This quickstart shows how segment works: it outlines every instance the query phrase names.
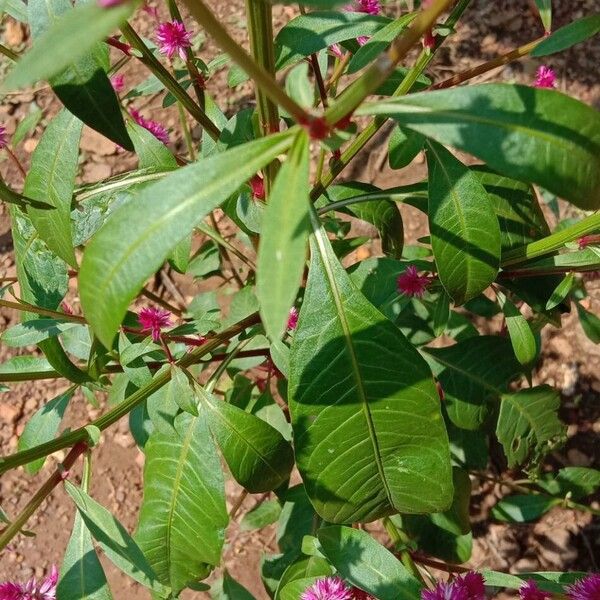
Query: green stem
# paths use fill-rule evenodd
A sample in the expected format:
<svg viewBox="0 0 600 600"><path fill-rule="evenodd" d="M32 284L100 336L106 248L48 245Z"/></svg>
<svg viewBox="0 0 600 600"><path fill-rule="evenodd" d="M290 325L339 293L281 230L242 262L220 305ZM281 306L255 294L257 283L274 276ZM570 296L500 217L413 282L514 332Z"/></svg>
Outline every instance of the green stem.
<svg viewBox="0 0 600 600"><path fill-rule="evenodd" d="M0 550L4 549L26 524L29 519L41 504L63 480L66 472L72 467L80 455L84 453L88 448L87 444L83 441L78 441L71 450L63 462L44 484L40 488L21 512L16 519L9 524L0 536Z"/></svg>
<svg viewBox="0 0 600 600"><path fill-rule="evenodd" d="M186 115L183 106L178 102L178 108L180 121L188 154L191 162L195 161L195 151L191 134L186 118Z"/></svg>
<svg viewBox="0 0 600 600"><path fill-rule="evenodd" d="M141 62L146 65L161 82L186 109L204 128L215 141L220 137L220 131L209 118L205 113L193 100L177 81L154 55L139 36L127 22L122 28L123 35L127 40L130 45L141 53Z"/></svg>
<svg viewBox="0 0 600 600"><path fill-rule="evenodd" d="M248 338L239 342L227 355L222 361L214 372L210 377L205 387L205 388L208 393L212 393L221 376L224 374L227 368L235 358L237 358L242 350L252 339Z"/></svg>
<svg viewBox="0 0 600 600"><path fill-rule="evenodd" d="M256 266L254 262L229 242L219 233L207 225L201 223L195 227L218 244L222 246L241 260L252 270L256 272Z"/></svg>
<svg viewBox="0 0 600 600"><path fill-rule="evenodd" d="M258 87L276 103L287 111L297 122L306 122L310 120L310 115L281 89L274 77L253 59L229 34L226 29L202 0L184 0L191 14L205 30L216 42L220 48L230 56L232 60L242 68L252 79Z"/></svg>
<svg viewBox="0 0 600 600"><path fill-rule="evenodd" d="M16 62L19 58L19 55L5 46L1 44L0 45L0 53L2 54L11 60Z"/></svg>
<svg viewBox="0 0 600 600"><path fill-rule="evenodd" d="M425 585L425 582L420 571L414 562L407 548L410 541L410 539L405 532L397 528L389 517L385 517L382 522L394 546L399 549L399 556L401 561L410 573L411 573Z"/></svg>
<svg viewBox="0 0 600 600"><path fill-rule="evenodd" d="M600 228L600 212L596 212L577 223L542 239L533 241L521 247L511 250L505 254L501 266L504 267L516 264L551 253L560 249L567 243L578 239L583 236L597 232Z"/></svg>
<svg viewBox="0 0 600 600"><path fill-rule="evenodd" d="M14 302L0 299L0 307L9 308L24 312L28 312L51 317L65 321L85 324L86 322L84 318L76 315L73 315L39 307L25 302Z"/></svg>
<svg viewBox="0 0 600 600"><path fill-rule="evenodd" d="M61 436L54 440L0 459L0 474L17 467L87 440L88 434L85 427L80 427ZM102 431L119 420L126 415L149 396L167 384L171 376L170 369L163 373L157 374L150 383L136 391L106 413L90 423ZM175 364L184 368L196 363L204 356L217 348L226 341L234 337L249 327L260 322L258 312L233 325L221 333L206 341L206 343L187 354Z"/></svg>

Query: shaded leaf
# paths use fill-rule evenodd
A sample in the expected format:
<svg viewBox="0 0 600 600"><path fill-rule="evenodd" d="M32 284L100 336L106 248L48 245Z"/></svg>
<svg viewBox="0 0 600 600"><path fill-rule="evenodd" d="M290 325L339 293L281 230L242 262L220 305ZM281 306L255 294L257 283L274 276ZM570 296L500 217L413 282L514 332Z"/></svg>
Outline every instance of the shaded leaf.
<svg viewBox="0 0 600 600"><path fill-rule="evenodd" d="M554 506L560 504L561 500L540 494L541 495L514 495L503 499L492 508L492 515L496 520L512 523L522 523L532 521L538 518L547 512Z"/></svg>
<svg viewBox="0 0 600 600"><path fill-rule="evenodd" d="M516 306L505 296L501 292L497 292L497 297L504 314L506 325L515 355L520 364L525 365L531 365L537 356L537 346L534 334L529 323Z"/></svg>
<svg viewBox="0 0 600 600"><path fill-rule="evenodd" d="M581 499L594 493L600 486L600 471L596 469L583 467L566 467L559 470L556 475L549 474L536 481L536 484L551 495L564 497L568 493L574 501Z"/></svg>
<svg viewBox="0 0 600 600"><path fill-rule="evenodd" d="M281 504L276 500L268 500L263 502L256 507L247 512L243 517L240 523L240 530L245 531L257 529L260 529L276 522L281 514Z"/></svg>
<svg viewBox="0 0 600 600"><path fill-rule="evenodd" d="M254 600L254 596L243 586L234 579L229 574L227 570L225 570L222 578L212 585L210 594L213 600Z"/></svg>
<svg viewBox="0 0 600 600"><path fill-rule="evenodd" d="M1 341L9 347L22 347L37 344L42 341L59 335L64 332L77 326L77 324L69 321L62 321L50 318L42 318L38 319L33 319L20 324L15 325L5 330L0 337Z"/></svg>
<svg viewBox="0 0 600 600"><path fill-rule="evenodd" d="M530 54L534 57L541 57L560 52L586 40L600 32L600 14L594 14L582 18L568 24L552 33L538 45L535 48ZM536 0L539 2L545 2L550 3L550 0Z"/></svg>
<svg viewBox="0 0 600 600"><path fill-rule="evenodd" d="M579 320L582 328L589 340L596 344L600 344L600 318L592 312L586 310L580 303L576 303Z"/></svg>

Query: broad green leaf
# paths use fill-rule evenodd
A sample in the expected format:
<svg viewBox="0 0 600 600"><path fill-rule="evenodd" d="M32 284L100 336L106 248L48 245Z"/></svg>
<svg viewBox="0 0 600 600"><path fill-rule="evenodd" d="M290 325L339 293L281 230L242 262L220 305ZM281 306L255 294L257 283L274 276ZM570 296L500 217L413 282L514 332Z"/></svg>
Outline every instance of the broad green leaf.
<svg viewBox="0 0 600 600"><path fill-rule="evenodd" d="M94 3L83 3L67 11L56 1L58 8L56 16L54 12L55 8L46 9L51 16L48 23L48 17L29 6L29 19L34 35L41 33L32 48L9 74L2 87L4 91L8 91L31 86L40 80L49 80L60 73L90 52L96 44L112 33L129 17L135 8L135 2L127 2L119 6L106 9Z"/></svg>
<svg viewBox="0 0 600 600"><path fill-rule="evenodd" d="M33 110L19 122L11 139L11 145L14 147L18 146L25 137L33 132L43 115L42 110L33 103Z"/></svg>
<svg viewBox="0 0 600 600"><path fill-rule="evenodd" d="M459 305L477 296L494 281L499 268L501 244L498 220L491 207L485 188L469 168L464 165L442 146L428 142L426 146L429 177L429 225L432 247L441 283L455 303Z"/></svg>
<svg viewBox="0 0 600 600"><path fill-rule="evenodd" d="M353 54L348 65L347 72L350 74L358 71L373 61L386 50L389 45L414 19L418 13L416 11L402 16L388 24L375 33L372 37Z"/></svg>
<svg viewBox="0 0 600 600"><path fill-rule="evenodd" d="M109 67L108 47L103 43L103 38L112 32L132 11L133 2L109 9L105 9L93 3L80 4L74 8L68 0L32 0L29 4L29 17L34 45L31 51L22 59L7 78L6 87L12 77L21 78L21 82L15 82L15 88L33 84L36 79L47 79L60 100L72 114L119 145L129 150L134 150L125 127L118 99L106 73ZM23 77L30 82L23 83Z"/></svg>
<svg viewBox="0 0 600 600"><path fill-rule="evenodd" d="M314 100L314 90L313 85L308 76L309 67L307 62L301 62L290 70L286 78L285 83L286 93L299 104L304 107L312 107Z"/></svg>
<svg viewBox="0 0 600 600"><path fill-rule="evenodd" d="M389 321L359 292L335 257L325 233L315 225L315 237L311 241L311 261L308 280L298 326L293 338L290 359L289 398L297 463L309 496L318 513L326 520L336 523L371 521L395 511L428 512L445 509L451 503L452 489L448 440L440 413L440 403L429 368L414 348L394 325Z"/></svg>
<svg viewBox="0 0 600 600"><path fill-rule="evenodd" d="M576 303L579 320L582 328L586 336L595 344L600 344L600 318L593 313L587 310L578 302Z"/></svg>
<svg viewBox="0 0 600 600"><path fill-rule="evenodd" d="M58 598L62 600L112 600L112 596L101 564L94 548L91 535L80 514L76 513L72 532L64 555L58 584L56 592Z"/></svg>
<svg viewBox="0 0 600 600"><path fill-rule="evenodd" d="M27 23L27 5L21 0L3 0L0 3L0 11L8 13L12 17L17 20L23 23Z"/></svg>
<svg viewBox="0 0 600 600"><path fill-rule="evenodd" d="M441 384L445 398L445 405L449 416L453 423L459 427L471 430L478 429L490 415L492 407L490 403L507 390L508 383L521 374L521 367L514 356L510 343L506 338L490 336L480 336L466 339L454 345L442 348L423 348L425 355L434 361L434 372Z"/></svg>
<svg viewBox="0 0 600 600"><path fill-rule="evenodd" d="M197 388L205 413L208 424L236 481L251 493L258 493L274 490L289 478L294 460L291 446L276 429L261 419L229 403L218 400L213 396L201 388Z"/></svg>
<svg viewBox="0 0 600 600"><path fill-rule="evenodd" d="M423 148L425 140L422 135L414 131L396 126L393 131L389 141L389 164L391 169L401 169L409 165Z"/></svg>
<svg viewBox="0 0 600 600"><path fill-rule="evenodd" d="M357 12L316 11L304 15L300 15L289 22L280 30L275 39L276 68L280 70L308 56L334 44L364 36L371 36L384 26L391 22L389 18Z"/></svg>
<svg viewBox="0 0 600 600"><path fill-rule="evenodd" d="M245 514L240 522L240 530L245 531L257 529L261 529L276 522L281 514L281 504L276 500L268 500L263 502L256 507L252 509Z"/></svg>
<svg viewBox="0 0 600 600"><path fill-rule="evenodd" d="M481 572L484 577L486 585L490 586L513 589L519 589L525 581L534 580L542 590L551 592L557 594L563 594L565 586L573 583L587 575L587 573L579 572L531 572L515 574L508 574L484 569Z"/></svg>
<svg viewBox="0 0 600 600"><path fill-rule="evenodd" d="M575 45L584 41L600 32L600 14L594 14L582 18L570 23L554 32L540 43L530 54L534 57L541 57L563 51Z"/></svg>
<svg viewBox="0 0 600 600"><path fill-rule="evenodd" d="M538 9L542 23L544 27L547 32L551 31L552 21L552 0L535 0L536 5Z"/></svg>
<svg viewBox="0 0 600 600"><path fill-rule="evenodd" d="M0 381L7 381L14 380L10 377L22 375L22 380L31 379L42 379L49 373L53 373L54 369L50 364L47 359L36 356L15 356L0 364Z"/></svg>
<svg viewBox="0 0 600 600"><path fill-rule="evenodd" d="M18 446L19 451L23 451L52 440L56 435L69 402L73 395L75 389L71 388L48 402L34 413L28 421L19 439ZM46 458L41 458L26 465L26 470L31 474L37 473L42 467Z"/></svg>
<svg viewBox="0 0 600 600"><path fill-rule="evenodd" d="M305 535L314 535L316 528L320 522L302 484L288 489L285 493L285 500L278 523L277 542L280 550L287 556L298 557L302 542Z"/></svg>
<svg viewBox="0 0 600 600"><path fill-rule="evenodd" d="M542 456L553 448L565 438L565 427L560 421L557 414L560 403L560 396L558 392L549 386L544 385L539 387L524 389L514 393L503 395L496 430L496 434L503 447L510 468L527 463L536 464Z"/></svg>
<svg viewBox="0 0 600 600"><path fill-rule="evenodd" d="M343 578L379 600L416 600L420 598L420 583L393 554L378 542L367 532L343 526L329 526L319 530L318 537L325 555Z"/></svg>
<svg viewBox="0 0 600 600"><path fill-rule="evenodd" d="M75 185L75 178L78 172L79 144L83 123L66 110L62 110L49 124L32 156L31 168L28 173L25 189L27 195L33 199L47 202L55 208L49 210L29 208L28 215L42 240L47 244L48 248L72 266L77 268L77 262L74 254L70 219L72 198Z"/></svg>
<svg viewBox="0 0 600 600"><path fill-rule="evenodd" d="M532 278L538 273L542 274L551 273L562 274L571 269L575 269L583 271L597 271L600 267L600 256L591 248L588 249L575 251L539 259L535 260L531 260L519 265L513 270L520 275L528 274ZM508 267L507 271L511 274L512 268Z"/></svg>
<svg viewBox="0 0 600 600"><path fill-rule="evenodd" d="M333 570L329 563L323 557L313 556L301 558L291 564L284 572L279 582L274 600L280 600L280 598L284 598L291 592L291 588L285 588L293 582L301 580L304 582L310 578L318 578L330 576ZM306 584L303 589L306 589Z"/></svg>
<svg viewBox="0 0 600 600"><path fill-rule="evenodd" d="M211 587L210 595L213 600L254 600L254 596L243 586L239 583L225 570L222 578L215 583Z"/></svg>
<svg viewBox="0 0 600 600"><path fill-rule="evenodd" d="M171 365L171 379L167 387L166 397L165 402L167 406L172 406L174 402L184 411L194 416L198 416L198 404L191 381L183 370L175 365Z"/></svg>
<svg viewBox="0 0 600 600"><path fill-rule="evenodd" d="M531 365L537 356L537 346L534 334L529 323L512 301L510 301L502 292L497 292L498 301L503 311L507 328L515 356L521 365Z"/></svg>
<svg viewBox="0 0 600 600"><path fill-rule="evenodd" d="M415 130L430 138L476 156L501 173L516 179L536 183L588 211L600 207L600 112L574 99L555 91L507 84L483 84L411 95L366 105L356 112L360 114L380 114L392 117L405 127Z"/></svg>
<svg viewBox="0 0 600 600"><path fill-rule="evenodd" d="M298 133L283 165L276 178L264 216L258 253L256 290L260 305L261 318L268 336L272 340L279 340L286 329L290 309L295 300L305 266L308 235L310 230L309 209L309 142L307 134L303 131Z"/></svg>
<svg viewBox="0 0 600 600"><path fill-rule="evenodd" d="M549 474L539 479L536 484L551 495L564 497L568 493L572 499L579 500L593 494L600 486L600 470L583 467L567 467L560 469L555 476Z"/></svg>
<svg viewBox="0 0 600 600"><path fill-rule="evenodd" d="M202 160L178 170L146 188L130 202L118 208L89 244L82 262L79 281L82 306L86 317L100 341L107 347L111 347L113 339L131 301L149 277L160 268L174 246L189 234L200 221L254 174L288 148L292 139L288 132L263 138ZM96 292L100 289L104 292L100 295Z"/></svg>
<svg viewBox="0 0 600 600"><path fill-rule="evenodd" d="M175 432L169 435L155 430L145 447L146 459L144 471L144 496L136 538L161 582L170 587L176 595L189 583L206 578L214 566L219 564L228 517L225 504L224 485L220 462L203 416L195 417L183 412L175 420Z"/></svg>
<svg viewBox="0 0 600 600"><path fill-rule="evenodd" d="M175 158L169 149L149 131L131 120L127 120L126 127L133 144L135 152L138 156L140 169L150 168L156 170L162 170L167 171L177 168L177 163Z"/></svg>
<svg viewBox="0 0 600 600"><path fill-rule="evenodd" d="M495 519L512 523L522 523L532 521L538 518L550 510L551 508L560 504L562 500L541 494L537 495L517 495L511 496L500 501L492 509L492 515Z"/></svg>
<svg viewBox="0 0 600 600"><path fill-rule="evenodd" d="M120 523L109 511L94 500L82 490L67 480L64 483L66 491L75 503L82 519L93 537L99 544L108 558L121 570L136 581L160 594L164 594L165 589L158 581L155 574L139 546L135 542Z"/></svg>
<svg viewBox="0 0 600 600"><path fill-rule="evenodd" d="M289 582L281 588L281 591L278 590L278 600L296 600L301 597L303 593L306 589L314 584L316 580L322 578L318 576L312 576L296 579Z"/></svg>
<svg viewBox="0 0 600 600"><path fill-rule="evenodd" d="M1 342L8 346L13 347L22 347L37 344L42 341L56 336L78 325L68 321L62 321L50 318L41 318L29 320L23 323L15 325L5 330L0 337Z"/></svg>
<svg viewBox="0 0 600 600"><path fill-rule="evenodd" d="M146 402L148 415L153 425L154 429L166 435L171 435L174 431L174 420L180 410L175 398L168 391L168 386L164 386L148 397ZM160 374L164 370L171 368L167 365L160 370L156 375Z"/></svg>

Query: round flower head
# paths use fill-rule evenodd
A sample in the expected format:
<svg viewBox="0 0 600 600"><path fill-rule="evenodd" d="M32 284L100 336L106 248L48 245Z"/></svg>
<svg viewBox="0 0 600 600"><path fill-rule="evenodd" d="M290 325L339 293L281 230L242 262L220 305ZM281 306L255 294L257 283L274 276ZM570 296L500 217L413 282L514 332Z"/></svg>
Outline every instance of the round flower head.
<svg viewBox="0 0 600 600"><path fill-rule="evenodd" d="M535 581L529 580L520 587L519 591L519 595L521 600L546 600L550 598L552 594L540 590Z"/></svg>
<svg viewBox="0 0 600 600"><path fill-rule="evenodd" d="M591 574L586 577L578 581L574 584L566 588L567 596L570 600L600 600L600 574Z"/></svg>
<svg viewBox="0 0 600 600"><path fill-rule="evenodd" d="M5 148L8 144L9 138L8 140L8 135L6 131L6 128L2 125L0 125L0 149L1 149Z"/></svg>
<svg viewBox="0 0 600 600"><path fill-rule="evenodd" d="M150 331L154 342L158 342L159 341L162 329L171 325L170 320L170 313L167 311L152 307L150 308L143 308L138 315L138 320L142 328L142 331Z"/></svg>
<svg viewBox="0 0 600 600"><path fill-rule="evenodd" d="M296 307L292 307L289 312L287 324L287 330L293 330L296 328L298 321L299 314L297 309Z"/></svg>
<svg viewBox="0 0 600 600"><path fill-rule="evenodd" d="M157 29L157 41L160 52L170 58L177 52L182 60L186 60L186 49L191 47L191 33L188 32L182 22L175 20L174 21L161 23Z"/></svg>
<svg viewBox="0 0 600 600"><path fill-rule="evenodd" d="M131 115L137 124L151 132L159 141L166 145L169 143L169 134L166 128L161 124L155 121L149 119L145 119L136 109L131 109Z"/></svg>
<svg viewBox="0 0 600 600"><path fill-rule="evenodd" d="M7 582L0 584L0 600L55 600L56 596L56 587L58 579L58 569L53 564L50 574L38 585L36 579L32 578L24 584L20 584L15 582Z"/></svg>
<svg viewBox="0 0 600 600"><path fill-rule="evenodd" d="M123 74L118 74L110 77L110 81L113 88L115 92L119 93L123 91L125 87L125 78Z"/></svg>
<svg viewBox="0 0 600 600"><path fill-rule="evenodd" d="M416 266L410 265L397 279L397 288L399 293L408 296L422 298L429 283L429 277L419 275Z"/></svg>
<svg viewBox="0 0 600 600"><path fill-rule="evenodd" d="M551 89L556 87L556 75L553 69L544 65L541 65L536 72L535 87L540 88L547 88Z"/></svg>
<svg viewBox="0 0 600 600"><path fill-rule="evenodd" d="M352 591L347 587L345 583L340 577L335 576L319 579L302 593L300 600L352 600Z"/></svg>
<svg viewBox="0 0 600 600"><path fill-rule="evenodd" d="M467 591L469 600L485 600L485 588L483 576L479 573L473 572L469 572L454 579L454 584L461 587Z"/></svg>
<svg viewBox="0 0 600 600"><path fill-rule="evenodd" d="M354 5L349 5L346 9L355 12L360 12L372 15L377 15L381 12L381 8L379 0L355 0Z"/></svg>
<svg viewBox="0 0 600 600"><path fill-rule="evenodd" d="M422 600L485 600L485 589L483 577L479 573L469 572L456 578L450 582L441 582L432 590L422 590Z"/></svg>

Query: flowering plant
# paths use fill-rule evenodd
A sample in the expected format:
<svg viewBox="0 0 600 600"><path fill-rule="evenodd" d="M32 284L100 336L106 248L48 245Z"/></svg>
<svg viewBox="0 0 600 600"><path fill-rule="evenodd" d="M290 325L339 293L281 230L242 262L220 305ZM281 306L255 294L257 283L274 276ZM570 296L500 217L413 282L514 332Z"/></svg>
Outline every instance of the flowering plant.
<svg viewBox="0 0 600 600"><path fill-rule="evenodd" d="M2 344L40 350L0 364L0 382L66 379L72 387L37 411L23 430L18 452L0 457L0 473L22 466L36 474L49 456L64 450L64 459L18 515L7 515L0 537L0 549L24 532L32 514L61 485L78 509L62 566L42 582L0 584L0 598L111 598L96 550L158 598L177 598L184 589L202 590L220 563L227 529L247 494L259 494L253 521L262 527L277 522L280 554L263 557L264 586L273 599L348 600L352 598L481 600L498 588L518 589L522 599L598 600L597 574L469 572L473 535L469 514L472 482L492 479L504 490L491 515L504 523L534 520L553 507L599 513L585 502L600 486L600 471L582 467L553 469L546 456L566 441L558 391L543 382L533 385L543 329L560 328L562 315L574 309L588 338L600 342L600 319L587 309L585 284L600 268L600 112L556 90L555 72L543 64L529 86L502 83L468 84L474 77L526 56L548 57L600 32L600 15L590 15L552 32L550 2L538 1L547 35L479 66L433 83L427 69L469 14L470 0L429 0L398 16L377 0L306 0L274 36L272 5L264 0L246 0L249 50L237 43L204 0L141 7L133 0L101 0L73 5L67 0L32 0L16 17L28 22L34 45L22 56L2 45L0 51L16 64L2 83L4 93L47 81L64 107L48 124L26 170L20 164L2 127L0 143L25 176L23 185L0 182L0 197L9 205L18 277L4 280L0 305L20 312L21 322L2 332ZM92 455L105 430L129 415L132 435L145 456L143 501L134 535L89 494ZM423 151L428 175L421 183L384 189L354 181L333 183L373 137L386 144L391 169L404 169ZM83 123L112 141L121 153L136 153L137 167L93 184L76 185ZM180 109L181 129L172 132L141 109L119 69L135 60L149 70L152 92ZM250 108L227 114L211 94L211 75L228 66L231 85L252 81L256 103ZM61 432L61 418L77 390L93 401L109 399L98 419ZM425 214L429 233L416 244L405 244L401 203ZM551 228L538 202L542 193L569 202L571 218ZM371 239L350 237L349 220L372 225L373 256L352 252ZM128 21L138 7L156 24L154 38L142 38ZM223 54L206 64L196 43L196 29L212 40ZM250 595L226 573L221 581L224 597ZM237 481L241 496L227 512L225 479ZM219 281L210 292L196 286L215 274ZM433 580L430 569L453 574L448 580ZM173 140L185 140L184 152L174 154ZM496 448L492 470L488 447Z"/></svg>

